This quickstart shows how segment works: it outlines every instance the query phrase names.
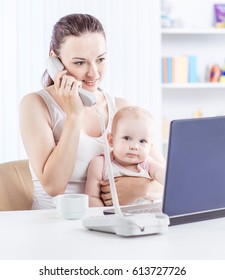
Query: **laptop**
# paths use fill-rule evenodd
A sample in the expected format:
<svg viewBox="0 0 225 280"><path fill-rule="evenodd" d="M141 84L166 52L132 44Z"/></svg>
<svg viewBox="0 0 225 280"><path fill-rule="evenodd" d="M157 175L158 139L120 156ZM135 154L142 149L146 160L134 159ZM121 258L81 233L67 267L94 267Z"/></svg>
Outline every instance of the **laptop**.
<svg viewBox="0 0 225 280"><path fill-rule="evenodd" d="M225 217L225 116L213 117L177 120L172 121L170 127L170 131L167 160L167 166L163 202L150 204L126 206L122 206L122 211L126 214L145 212L153 212L161 211L169 216L170 220L170 225L174 225L205 220L214 218ZM105 210L104 214L111 214L112 210Z"/></svg>

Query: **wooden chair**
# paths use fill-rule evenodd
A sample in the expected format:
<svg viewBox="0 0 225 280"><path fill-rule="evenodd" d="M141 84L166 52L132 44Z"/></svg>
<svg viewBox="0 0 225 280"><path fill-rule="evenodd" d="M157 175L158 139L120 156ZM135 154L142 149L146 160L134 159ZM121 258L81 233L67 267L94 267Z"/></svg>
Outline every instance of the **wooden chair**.
<svg viewBox="0 0 225 280"><path fill-rule="evenodd" d="M32 206L33 198L33 186L28 160L19 160L15 161L7 162L0 164L0 210L6 210L4 211L15 210L30 210Z"/></svg>

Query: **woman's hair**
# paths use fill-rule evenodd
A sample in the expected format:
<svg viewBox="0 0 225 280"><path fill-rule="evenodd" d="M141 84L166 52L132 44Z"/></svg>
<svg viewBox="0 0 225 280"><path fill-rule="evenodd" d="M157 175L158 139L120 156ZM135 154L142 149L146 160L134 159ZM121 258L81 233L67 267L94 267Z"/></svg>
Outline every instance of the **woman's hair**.
<svg viewBox="0 0 225 280"><path fill-rule="evenodd" d="M86 14L71 14L61 18L54 26L53 28L51 40L50 44L50 48L49 55L52 50L56 55L57 56L59 56L60 52L61 46L65 41L66 37L70 36L74 36L79 37L85 34L86 33L101 33L105 38L105 33L102 25L98 19L93 16ZM53 84L53 82L46 70L42 77L42 81L44 86L49 86Z"/></svg>

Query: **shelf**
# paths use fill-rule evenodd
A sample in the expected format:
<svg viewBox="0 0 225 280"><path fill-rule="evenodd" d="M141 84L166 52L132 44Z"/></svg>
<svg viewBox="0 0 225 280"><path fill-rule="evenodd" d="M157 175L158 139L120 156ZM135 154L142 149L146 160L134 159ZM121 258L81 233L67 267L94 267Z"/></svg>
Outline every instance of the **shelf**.
<svg viewBox="0 0 225 280"><path fill-rule="evenodd" d="M201 35L225 35L225 28L215 28L211 27L213 28L163 28L161 29L161 33L164 35Z"/></svg>
<svg viewBox="0 0 225 280"><path fill-rule="evenodd" d="M162 84L161 87L163 89L225 89L225 83L208 83L204 82L206 83L184 83L180 84L176 83Z"/></svg>
<svg viewBox="0 0 225 280"><path fill-rule="evenodd" d="M204 17L199 16L199 12L202 7L200 1L189 0L186 5L182 4L178 5L174 4L182 1L175 1L170 5L175 8L173 15L176 23L184 23L183 26L176 26L169 28L160 26L161 52L161 81L160 90L161 94L160 98L162 115L161 126L162 133L161 138L161 146L165 157L167 157L168 147L168 136L169 124L172 120L179 119L195 118L199 116L206 117L221 115L225 115L224 103L225 105L225 82L218 82L216 83L208 82L213 64L223 67L225 54L224 50L225 40L225 28L217 28L213 26L214 12L213 7L215 0L205 1L209 4L204 5ZM179 78L179 72L181 68L187 66L192 73L196 72L195 79L185 79ZM192 72L192 65L188 58L194 56L196 59L193 64L195 68ZM167 73L167 78L163 81L177 81L177 83L162 83L164 77L165 79ZM178 60L185 55L188 59L187 63L183 63L182 59ZM166 60L162 60L162 58L170 58ZM196 83L188 83L189 80ZM187 82L182 84L182 80ZM193 11L192 7L196 7Z"/></svg>

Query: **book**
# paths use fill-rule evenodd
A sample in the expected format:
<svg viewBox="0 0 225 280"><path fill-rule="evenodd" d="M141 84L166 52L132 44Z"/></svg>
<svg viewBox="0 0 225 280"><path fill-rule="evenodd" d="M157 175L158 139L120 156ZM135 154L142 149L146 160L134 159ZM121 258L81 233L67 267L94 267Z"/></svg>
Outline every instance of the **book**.
<svg viewBox="0 0 225 280"><path fill-rule="evenodd" d="M168 83L172 83L172 57L167 57L167 71L168 79Z"/></svg>
<svg viewBox="0 0 225 280"><path fill-rule="evenodd" d="M168 79L167 64L167 57L162 57L162 82L164 83L168 83Z"/></svg>
<svg viewBox="0 0 225 280"><path fill-rule="evenodd" d="M174 57L168 56L162 57L162 82L165 83L196 83L197 81L197 57L195 56L191 56L184 55L180 56L172 56Z"/></svg>
<svg viewBox="0 0 225 280"><path fill-rule="evenodd" d="M225 4L214 4L214 8L215 20L215 27L218 28L225 28Z"/></svg>
<svg viewBox="0 0 225 280"><path fill-rule="evenodd" d="M188 57L186 56L181 56L180 59L180 83L187 83L188 81Z"/></svg>
<svg viewBox="0 0 225 280"><path fill-rule="evenodd" d="M188 59L189 59L188 68L188 82L191 83L196 83L197 81L197 60L196 56L189 56Z"/></svg>
<svg viewBox="0 0 225 280"><path fill-rule="evenodd" d="M180 83L180 57L178 56L174 56L172 59L172 82L175 83Z"/></svg>

